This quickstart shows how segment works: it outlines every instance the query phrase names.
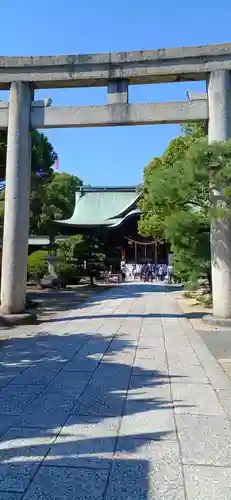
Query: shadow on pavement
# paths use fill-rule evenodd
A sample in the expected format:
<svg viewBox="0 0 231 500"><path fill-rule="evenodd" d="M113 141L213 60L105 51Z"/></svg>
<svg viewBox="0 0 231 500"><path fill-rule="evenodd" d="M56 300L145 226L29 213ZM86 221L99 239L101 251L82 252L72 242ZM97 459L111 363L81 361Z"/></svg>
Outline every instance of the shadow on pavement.
<svg viewBox="0 0 231 500"><path fill-rule="evenodd" d="M151 293L155 294L161 292L166 294L170 293L176 289L178 290L182 288L178 285L167 286L160 284L138 283L132 283L130 284L118 285L118 287L113 287L113 289L99 293L82 303L75 303L74 299L69 302L65 310L67 310L75 308L78 312L82 307L86 308L93 305L98 305L105 300L115 300L127 298L131 299L135 299ZM128 313L122 314L114 312L110 314L105 314L101 313L94 315L91 314L71 316L57 316L53 318L47 318L40 323L44 322L48 324L51 323L71 321L81 320L102 319L109 319L113 317L113 319L126 318ZM143 319L154 318L183 318L192 319L201 318L206 314L203 312L193 312L185 313L178 311L180 312L168 313L151 313L147 314L139 313L129 313L129 318L139 318ZM63 303L62 308L63 310Z"/></svg>
<svg viewBox="0 0 231 500"><path fill-rule="evenodd" d="M140 313L129 314L129 318L146 318L144 319L153 318L178 318L195 319L204 317L206 314L203 312L187 313L183 313L179 312L180 313L161 313L139 314ZM46 323L61 322L69 321L86 320L96 319L102 318L100 319L120 318L122 319L127 317L127 314L99 314L97 315L91 315L71 316L59 318L54 318L46 320Z"/></svg>
<svg viewBox="0 0 231 500"><path fill-rule="evenodd" d="M127 339L125 334L87 333L74 331L61 335L44 332L29 338L15 338L4 342L0 355L0 431L1 435L0 472L0 498L10 500L64 500L132 499L146 500L150 499L150 474L155 475L155 488L164 490L166 481L158 472L160 465L166 460L165 474L168 479L168 470L175 487L181 483L176 465L177 447L168 374L155 369L149 370L137 367L134 373L132 366L136 350L136 342ZM182 406L180 400L174 405ZM155 490L151 494L155 499Z"/></svg>
<svg viewBox="0 0 231 500"><path fill-rule="evenodd" d="M180 285L168 285L152 283L135 283L115 285L106 289L102 286L96 287L95 291L84 287L76 290L60 291L35 291L37 292L30 291L27 293L28 299L37 303L39 307L44 308L55 313L60 311L73 309L73 307L80 309L82 306L86 307L93 304L98 304L104 300L106 295L108 300L116 298L117 299L124 298L125 291L128 298L137 298L142 297L144 293L160 293L158 292L169 293L183 289Z"/></svg>

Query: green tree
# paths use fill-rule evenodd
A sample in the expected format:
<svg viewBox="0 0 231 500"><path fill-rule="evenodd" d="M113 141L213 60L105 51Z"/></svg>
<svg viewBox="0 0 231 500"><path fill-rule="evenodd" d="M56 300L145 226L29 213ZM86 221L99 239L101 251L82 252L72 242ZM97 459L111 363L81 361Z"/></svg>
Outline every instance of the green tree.
<svg viewBox="0 0 231 500"><path fill-rule="evenodd" d="M188 134L184 136L180 136L173 139L161 157L154 157L148 166L144 170L144 183L142 191L142 196L140 202L140 206L142 213L139 225L139 230L141 234L148 236L153 236L164 237L164 217L166 210L172 212L172 205L177 207L178 203L182 204L181 196L185 191L185 179L183 184L180 174L174 167L175 163L181 159L192 144L196 142L197 138L193 135ZM186 184L188 184L187 179Z"/></svg>
<svg viewBox="0 0 231 500"><path fill-rule="evenodd" d="M186 123L181 125L181 129L184 134L184 135L193 137L196 139L200 138L206 135L207 135L207 121L201 121L199 122L192 122Z"/></svg>
<svg viewBox="0 0 231 500"><path fill-rule="evenodd" d="M85 248L83 256L86 263L86 268L90 281L91 286L94 284L94 280L98 278L100 274L100 271L104 269L105 265L105 250L104 245L102 241L98 235L93 234L84 237L85 244Z"/></svg>
<svg viewBox="0 0 231 500"><path fill-rule="evenodd" d="M76 264L76 263L64 261L58 261L55 267L59 279L60 279L63 286L69 285L76 284L77 281L79 277L78 268Z"/></svg>
<svg viewBox="0 0 231 500"><path fill-rule="evenodd" d="M44 182L48 182L52 178L53 172L52 168L57 158L57 154L54 150L52 145L44 134L34 130L32 133L32 142L31 165L31 190L36 189L37 185L41 183L41 179Z"/></svg>
<svg viewBox="0 0 231 500"><path fill-rule="evenodd" d="M28 256L28 275L29 279L35 280L38 287L40 284L40 282L43 277L46 273L48 269L48 265L46 259L48 255L48 252L44 250L39 250L34 252Z"/></svg>
<svg viewBox="0 0 231 500"><path fill-rule="evenodd" d="M77 261L78 259L83 260L84 256L85 248L85 244L84 237L81 235L76 234L78 235L73 235L65 239L61 239L57 241L56 246L56 255L62 260L66 262L73 261L73 260Z"/></svg>
<svg viewBox="0 0 231 500"><path fill-rule="evenodd" d="M58 261L56 267L57 273L61 280L67 284L71 284L76 283L77 279L81 277L81 266L83 259L85 244L84 239L82 235L72 235L66 239L58 240L55 245L56 255L58 257Z"/></svg>
<svg viewBox="0 0 231 500"><path fill-rule="evenodd" d="M76 176L65 173L55 173L53 172L51 177L47 183L41 183L34 192L34 198L31 202L31 209L30 226L31 234L48 234L51 238L56 234L60 233L60 227L53 222L56 220L62 220L70 218L73 213L75 202L75 193L77 189L83 182Z"/></svg>
<svg viewBox="0 0 231 500"><path fill-rule="evenodd" d="M66 219L72 216L75 203L75 194L77 187L83 183L78 177L65 173L54 172L52 168L57 157L57 155L47 137L36 130L32 132L32 153L31 176L30 209L30 232L32 235L37 234L47 234L52 238L59 230L58 224L54 224L54 219ZM6 155L7 137L5 131L0 131L0 166L5 167L6 159ZM3 226L4 207L0 205L0 227ZM3 188L0 198L0 202L4 202L4 197L5 193Z"/></svg>
<svg viewBox="0 0 231 500"><path fill-rule="evenodd" d="M31 166L31 190L36 189L37 185L42 183L40 181L48 182L52 175L53 171L52 167L54 163L57 158L57 155L48 139L44 134L35 130L31 132L32 143ZM4 189L5 182L4 184L5 173L6 163L7 139L7 135L6 131L1 130L0 133L0 157L1 181L2 179L1 188Z"/></svg>
<svg viewBox="0 0 231 500"><path fill-rule="evenodd" d="M44 194L46 187L53 177L54 173L52 167L57 157L57 155L52 146L45 135L35 130L32 133L32 152L31 175L31 192L30 196L31 200L31 229L36 227L36 220L39 220L39 216L41 204L41 200L44 198ZM5 131L0 131L0 167L1 179L0 190L2 191L0 197L0 227L1 233L3 228L4 209L5 187L5 175L6 159L7 139L7 135ZM32 234L36 233L32 229Z"/></svg>
<svg viewBox="0 0 231 500"><path fill-rule="evenodd" d="M198 137L198 129L195 134L190 128L186 130L186 135L174 139L161 157L153 159L151 163L146 169L144 175L144 188L140 205L143 212L139 225L139 230L143 234L161 237L169 242L174 252L174 265L176 272L186 279L196 279L205 274L211 284L209 233L209 227L212 217L224 217L231 209L231 142L208 145L207 139ZM222 203L219 207L211 208L210 197L210 189L213 185L220 188L226 199L226 204Z"/></svg>
<svg viewBox="0 0 231 500"><path fill-rule="evenodd" d="M100 271L104 268L105 262L105 251L103 242L98 235L92 233L87 235L74 235L64 240L57 241L56 246L56 256L60 259L57 268L58 275L60 273L77 276L84 274L88 276L92 285L95 278L99 277Z"/></svg>

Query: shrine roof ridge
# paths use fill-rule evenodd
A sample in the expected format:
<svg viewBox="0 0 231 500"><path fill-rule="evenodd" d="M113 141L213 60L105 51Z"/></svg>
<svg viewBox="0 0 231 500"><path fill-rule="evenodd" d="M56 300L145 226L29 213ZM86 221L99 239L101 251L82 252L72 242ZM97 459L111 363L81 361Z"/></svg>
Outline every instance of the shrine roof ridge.
<svg viewBox="0 0 231 500"><path fill-rule="evenodd" d="M136 192L139 187L139 185L129 186L95 186L81 185L83 186L78 186L76 190L77 192L81 191L85 193L104 192Z"/></svg>

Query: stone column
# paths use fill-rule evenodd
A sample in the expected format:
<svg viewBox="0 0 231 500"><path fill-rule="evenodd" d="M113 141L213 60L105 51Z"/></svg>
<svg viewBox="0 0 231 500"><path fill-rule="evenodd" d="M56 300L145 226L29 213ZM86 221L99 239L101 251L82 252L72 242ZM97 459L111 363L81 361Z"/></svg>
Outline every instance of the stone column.
<svg viewBox="0 0 231 500"><path fill-rule="evenodd" d="M17 82L12 82L10 90L10 94L8 128L7 147L6 176L5 208L4 223L2 269L1 290L1 308L4 314L14 314L23 312L25 308L28 246L29 224L29 203L30 187L31 153L30 112L32 97L31 85L27 83Z"/></svg>
<svg viewBox="0 0 231 500"><path fill-rule="evenodd" d="M213 314L218 317L225 318L231 318L231 220L227 218L222 220L213 220L211 227L211 254L212 276L213 300ZM231 136L231 75L229 71L225 70L211 72L208 84L209 114L208 139L210 143L216 141L227 141ZM211 194L214 206L221 202L222 194L218 191L214 190Z"/></svg>
<svg viewBox="0 0 231 500"><path fill-rule="evenodd" d="M128 102L128 82L123 80L113 80L108 82L108 104L127 104Z"/></svg>
<svg viewBox="0 0 231 500"><path fill-rule="evenodd" d="M110 80L108 83L107 102L110 107L109 110L109 120L111 123L123 125L128 123L129 119L128 96L128 82L124 80Z"/></svg>

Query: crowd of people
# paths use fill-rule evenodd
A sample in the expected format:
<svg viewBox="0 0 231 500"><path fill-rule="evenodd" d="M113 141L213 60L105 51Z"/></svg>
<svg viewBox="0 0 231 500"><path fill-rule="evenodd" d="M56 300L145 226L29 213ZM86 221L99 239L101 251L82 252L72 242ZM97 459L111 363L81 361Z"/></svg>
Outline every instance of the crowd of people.
<svg viewBox="0 0 231 500"><path fill-rule="evenodd" d="M122 274L123 280L131 278L134 282L137 277L139 277L141 281L146 282L162 282L164 281L170 284L172 283L172 279L173 269L171 264L168 265L164 264L155 264L148 262L140 266L136 264L133 264L131 269L124 263L122 267Z"/></svg>

